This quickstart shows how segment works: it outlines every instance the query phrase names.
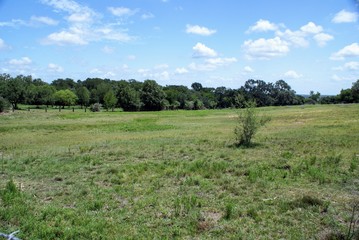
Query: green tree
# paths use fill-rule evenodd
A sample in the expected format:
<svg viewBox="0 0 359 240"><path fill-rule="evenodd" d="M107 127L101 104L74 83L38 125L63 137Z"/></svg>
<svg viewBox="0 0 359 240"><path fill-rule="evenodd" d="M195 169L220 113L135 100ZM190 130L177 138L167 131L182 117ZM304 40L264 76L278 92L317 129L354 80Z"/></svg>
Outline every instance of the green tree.
<svg viewBox="0 0 359 240"><path fill-rule="evenodd" d="M118 90L117 94L118 102L119 106L125 111L136 111L140 110L142 103L141 105L140 95L139 91L135 89L134 85L126 81L123 80L118 82Z"/></svg>
<svg viewBox="0 0 359 240"><path fill-rule="evenodd" d="M202 84L197 82L193 82L191 86L194 91L201 91L203 88Z"/></svg>
<svg viewBox="0 0 359 240"><path fill-rule="evenodd" d="M18 104L25 101L26 94L26 90L27 86L31 83L32 79L32 76L27 76L19 75L14 78L6 78L5 81L3 92L3 97L5 97L11 104L13 108L14 109L18 109Z"/></svg>
<svg viewBox="0 0 359 240"><path fill-rule="evenodd" d="M239 146L243 146L248 147L252 144L251 143L253 137L261 126L265 125L270 119L265 117L259 117L256 112L255 106L256 108L256 106L255 102L250 102L246 104L246 108L238 112L237 123L237 125L234 130L235 136L236 145Z"/></svg>
<svg viewBox="0 0 359 240"><path fill-rule="evenodd" d="M58 106L63 108L66 106L70 106L75 104L77 100L77 97L75 93L68 89L64 90L60 90L54 93L54 96L55 102Z"/></svg>
<svg viewBox="0 0 359 240"><path fill-rule="evenodd" d="M354 82L351 89L353 98L353 102L359 103L359 80L355 81L357 82Z"/></svg>
<svg viewBox="0 0 359 240"><path fill-rule="evenodd" d="M0 113L3 112L7 111L9 109L10 105L11 104L7 101L8 100L0 96Z"/></svg>
<svg viewBox="0 0 359 240"><path fill-rule="evenodd" d="M104 97L104 107L105 107L107 111L111 108L113 111L113 109L116 105L118 100L117 99L115 95L112 90L111 90L107 92Z"/></svg>
<svg viewBox="0 0 359 240"><path fill-rule="evenodd" d="M143 104L143 109L147 111L158 111L163 109L162 103L166 96L161 86L156 83L156 81L152 80L146 80L143 85L141 93L141 100Z"/></svg>
<svg viewBox="0 0 359 240"><path fill-rule="evenodd" d="M90 92L85 86L81 86L76 89L76 94L78 98L78 103L83 109L83 106L88 106L90 101Z"/></svg>

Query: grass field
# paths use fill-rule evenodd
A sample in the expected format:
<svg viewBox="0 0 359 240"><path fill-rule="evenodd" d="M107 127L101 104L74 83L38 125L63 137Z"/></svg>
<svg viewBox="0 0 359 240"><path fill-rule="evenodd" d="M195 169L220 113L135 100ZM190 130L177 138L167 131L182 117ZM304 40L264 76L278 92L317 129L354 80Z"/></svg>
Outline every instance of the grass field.
<svg viewBox="0 0 359 240"><path fill-rule="evenodd" d="M321 239L330 231L347 233L354 201L359 201L359 105L311 106L259 108L257 113L271 117L271 121L257 133L254 139L254 146L250 148L234 148L235 110L171 111L133 113L117 112L86 113L80 110L59 112L54 109L46 113L42 110L20 111L0 116L0 232L9 233L19 229L18 237L24 239L248 239Z"/></svg>

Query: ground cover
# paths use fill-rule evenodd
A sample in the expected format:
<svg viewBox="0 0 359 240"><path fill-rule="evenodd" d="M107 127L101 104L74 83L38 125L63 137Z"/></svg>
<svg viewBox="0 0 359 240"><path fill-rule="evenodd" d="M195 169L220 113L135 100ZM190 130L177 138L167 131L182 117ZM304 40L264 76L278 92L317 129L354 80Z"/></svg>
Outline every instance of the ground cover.
<svg viewBox="0 0 359 240"><path fill-rule="evenodd" d="M318 105L314 106L276 107L258 108L259 114L269 116L272 120L254 137L254 145L249 148L238 148L234 146L235 110L168 111L131 113L123 112L91 112L64 110L60 112L56 110L42 110L20 111L0 116L0 232L9 233L20 229L19 237L25 239L160 239L164 238L233 239L308 239L323 238L330 232L347 232L350 224L352 207L359 195L359 105Z"/></svg>

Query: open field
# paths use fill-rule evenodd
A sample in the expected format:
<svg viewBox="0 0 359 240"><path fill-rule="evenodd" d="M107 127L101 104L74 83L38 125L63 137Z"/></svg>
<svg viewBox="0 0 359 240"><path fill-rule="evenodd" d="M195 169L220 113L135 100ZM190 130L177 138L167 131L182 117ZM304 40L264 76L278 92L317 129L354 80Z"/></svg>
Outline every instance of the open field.
<svg viewBox="0 0 359 240"><path fill-rule="evenodd" d="M239 148L233 147L236 110L171 111L134 113L116 112L91 113L53 110L46 113L42 110L22 111L0 116L0 232L22 231L16 236L23 239L161 239L183 238L192 239L319 239L331 230L347 233L353 202L359 199L359 105L328 105L323 106L270 107L258 109L259 113L268 116L272 119L254 138L255 145L251 148Z"/></svg>

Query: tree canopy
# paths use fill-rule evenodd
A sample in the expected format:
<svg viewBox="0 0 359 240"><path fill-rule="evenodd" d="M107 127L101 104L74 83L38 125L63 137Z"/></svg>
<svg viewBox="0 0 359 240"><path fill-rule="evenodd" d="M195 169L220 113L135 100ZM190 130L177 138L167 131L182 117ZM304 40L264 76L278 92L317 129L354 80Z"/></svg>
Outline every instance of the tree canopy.
<svg viewBox="0 0 359 240"><path fill-rule="evenodd" d="M260 80L248 79L243 86L237 89L233 89L222 86L215 88L204 87L201 83L195 82L189 87L181 85L173 85L161 86L154 80L146 80L143 82L132 79L128 80L115 80L96 78L88 78L82 82L81 80L75 81L71 78L61 79L57 79L50 83L45 82L40 79L34 79L30 76L19 75L14 78L8 74L0 74L0 97L10 103L13 109L17 109L19 104L29 104L38 106L43 105L57 105L61 107L73 105L87 106L97 103L102 105L108 109L116 107L120 107L125 111L137 111L141 110L150 111L157 111L167 109L187 109L191 110L221 108L243 108L248 101L255 101L257 106L278 106L323 103L321 104L346 103L359 103L359 80L353 83L352 87L347 89L342 89L338 95L334 96L323 96L318 92L311 91L308 97L304 97L296 94L296 93L285 80L279 80L273 83Z"/></svg>

